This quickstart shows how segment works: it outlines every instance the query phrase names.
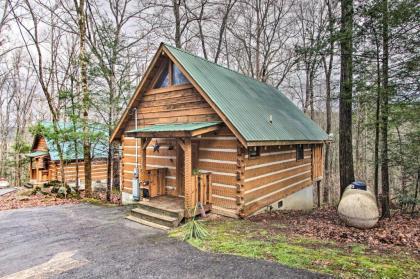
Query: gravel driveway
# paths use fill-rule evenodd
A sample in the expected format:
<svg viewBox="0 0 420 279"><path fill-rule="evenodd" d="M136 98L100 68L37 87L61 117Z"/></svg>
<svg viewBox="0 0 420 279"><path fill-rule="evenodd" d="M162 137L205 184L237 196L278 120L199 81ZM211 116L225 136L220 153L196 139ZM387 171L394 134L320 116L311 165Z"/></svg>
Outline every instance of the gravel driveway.
<svg viewBox="0 0 420 279"><path fill-rule="evenodd" d="M123 207L103 207L84 204L56 206L0 211L0 278L166 278L308 278L321 278L321 276L310 272L288 268L274 263L228 255L214 254L200 251L183 242L167 237L165 233L124 219L128 209Z"/></svg>

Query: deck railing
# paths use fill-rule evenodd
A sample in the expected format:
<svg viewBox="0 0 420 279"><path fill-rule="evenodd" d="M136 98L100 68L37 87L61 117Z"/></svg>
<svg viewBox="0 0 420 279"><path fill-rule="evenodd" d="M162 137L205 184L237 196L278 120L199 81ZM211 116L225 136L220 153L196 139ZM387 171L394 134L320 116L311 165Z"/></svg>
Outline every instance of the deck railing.
<svg viewBox="0 0 420 279"><path fill-rule="evenodd" d="M213 203L212 202L212 187L211 174L209 173L203 173L201 174L193 175L192 178L193 192L194 206L194 208L199 201L203 206Z"/></svg>

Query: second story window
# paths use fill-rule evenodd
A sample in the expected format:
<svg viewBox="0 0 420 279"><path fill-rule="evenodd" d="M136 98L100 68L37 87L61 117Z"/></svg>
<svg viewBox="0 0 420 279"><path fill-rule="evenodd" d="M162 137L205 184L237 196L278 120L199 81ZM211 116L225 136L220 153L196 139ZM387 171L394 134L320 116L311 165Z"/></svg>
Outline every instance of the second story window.
<svg viewBox="0 0 420 279"><path fill-rule="evenodd" d="M179 69L175 64L172 64L173 68L172 72L173 76L173 85L184 84L189 83L189 82L182 72Z"/></svg>
<svg viewBox="0 0 420 279"><path fill-rule="evenodd" d="M169 82L168 67L164 67L159 78L154 87L154 88L158 88L167 87L169 86Z"/></svg>

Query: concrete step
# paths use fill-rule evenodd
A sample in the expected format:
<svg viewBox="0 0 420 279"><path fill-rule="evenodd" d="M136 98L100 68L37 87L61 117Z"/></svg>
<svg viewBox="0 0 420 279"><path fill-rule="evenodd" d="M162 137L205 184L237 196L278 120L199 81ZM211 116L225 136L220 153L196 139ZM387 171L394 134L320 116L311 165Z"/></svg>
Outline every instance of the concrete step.
<svg viewBox="0 0 420 279"><path fill-rule="evenodd" d="M152 211L146 210L142 208L134 208L133 210L132 208L130 215L144 220L162 225L168 227L175 227L177 226L179 222L178 217L174 217L157 213L156 213Z"/></svg>
<svg viewBox="0 0 420 279"><path fill-rule="evenodd" d="M151 227L163 230L170 230L171 228L152 222L139 218L135 217L131 215L129 215L125 217L126 219Z"/></svg>
<svg viewBox="0 0 420 279"><path fill-rule="evenodd" d="M138 208L151 212L161 215L163 215L177 218L178 219L182 219L184 216L184 210L176 209L165 208L165 207L153 204L154 205L149 204L146 202L139 202L137 205Z"/></svg>

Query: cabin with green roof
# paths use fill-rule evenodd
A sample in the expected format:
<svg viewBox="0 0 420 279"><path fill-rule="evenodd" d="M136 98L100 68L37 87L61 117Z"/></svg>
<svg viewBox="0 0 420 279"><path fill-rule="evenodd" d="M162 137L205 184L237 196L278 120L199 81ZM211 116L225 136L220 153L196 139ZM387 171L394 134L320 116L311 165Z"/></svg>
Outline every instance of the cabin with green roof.
<svg viewBox="0 0 420 279"><path fill-rule="evenodd" d="M61 180L60 163L59 154L52 136L48 133L39 132L34 137L31 151L27 156L30 160L29 168L30 183L36 185L45 183L56 180ZM80 142L76 143L70 140L60 141L61 148L63 152L64 162L64 181L70 185L76 184L76 181L79 181L79 185L83 190L84 182L84 171L83 144ZM107 173L107 161L108 143L102 134L107 132L107 130L97 125L90 125L94 135L91 148L92 156L92 180L96 185L101 184L106 185ZM63 122L59 122L59 128L63 134L67 133L70 134L75 132L71 123ZM38 123L42 129L46 131L52 128L52 122L46 121ZM75 130L81 130L80 127Z"/></svg>
<svg viewBox="0 0 420 279"><path fill-rule="evenodd" d="M323 178L323 145L328 139L327 134L321 129L276 88L184 51L162 43L158 49L111 137L111 141L121 144L122 154L120 170L121 186L124 203L136 202L137 206L128 218L141 223L166 227L177 225L182 218L201 211L207 211L231 217L244 217L264 209L312 207L312 185ZM140 202L133 201L133 186L137 188L135 174L139 172Z"/></svg>

